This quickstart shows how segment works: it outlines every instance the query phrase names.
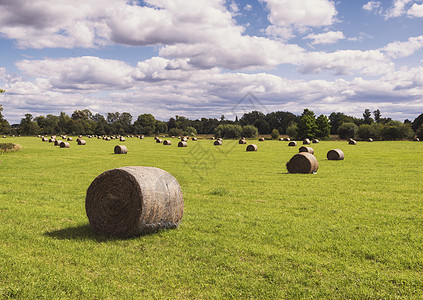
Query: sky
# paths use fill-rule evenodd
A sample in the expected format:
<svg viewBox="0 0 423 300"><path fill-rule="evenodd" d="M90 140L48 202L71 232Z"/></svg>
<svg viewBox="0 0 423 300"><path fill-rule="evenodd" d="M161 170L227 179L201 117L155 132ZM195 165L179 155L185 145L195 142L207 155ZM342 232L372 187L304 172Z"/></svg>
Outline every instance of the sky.
<svg viewBox="0 0 423 300"><path fill-rule="evenodd" d="M423 0L352 1L310 0L102 0L0 0L0 87L7 92L0 95L0 103L4 108L3 114L10 124L19 123L27 112L35 116L51 114L58 115L63 111L70 115L76 110L88 109L106 116L108 112L130 112L134 118L141 114L150 113L160 120L166 120L177 115L193 119L206 117L234 119L251 110L259 110L265 113L276 111L288 111L300 115L306 107L318 115L340 112L361 118L365 109L380 110L382 116L402 121L408 119L412 121L423 112Z"/></svg>

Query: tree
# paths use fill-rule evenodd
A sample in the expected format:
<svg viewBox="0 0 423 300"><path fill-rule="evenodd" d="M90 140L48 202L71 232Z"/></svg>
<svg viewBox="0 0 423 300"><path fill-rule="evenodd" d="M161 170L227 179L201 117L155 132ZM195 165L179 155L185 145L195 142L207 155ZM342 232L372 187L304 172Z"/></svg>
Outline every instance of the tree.
<svg viewBox="0 0 423 300"><path fill-rule="evenodd" d="M371 117L371 113L369 109L365 109L364 113L363 114L364 123L367 124L372 124L374 120Z"/></svg>
<svg viewBox="0 0 423 300"><path fill-rule="evenodd" d="M417 130L421 125L422 123L423 125L423 113L421 114L417 117L416 118L412 123L412 128L414 131L418 131Z"/></svg>
<svg viewBox="0 0 423 300"><path fill-rule="evenodd" d="M295 122L291 122L288 126L286 130L286 133L289 137L294 138L298 136L298 128L296 123Z"/></svg>
<svg viewBox="0 0 423 300"><path fill-rule="evenodd" d="M258 134L258 129L252 125L246 125L242 127L242 136L246 138L255 138Z"/></svg>
<svg viewBox="0 0 423 300"><path fill-rule="evenodd" d="M331 134L338 134L338 130L340 126L344 123L357 123L356 119L350 116L345 115L344 113L338 112L333 112L329 117L330 124L331 126Z"/></svg>
<svg viewBox="0 0 423 300"><path fill-rule="evenodd" d="M310 110L305 108L298 124L298 136L296 136L300 139L308 138L312 138L316 137L317 127L317 125L314 113Z"/></svg>
<svg viewBox="0 0 423 300"><path fill-rule="evenodd" d="M339 127L338 131L339 137L342 139L355 138L356 134L357 136L358 126L354 123L344 123Z"/></svg>
<svg viewBox="0 0 423 300"><path fill-rule="evenodd" d="M27 113L26 115L25 113L25 118L22 118L19 127L19 132L22 134L28 135L37 134L39 133L40 129L38 125L34 120L33 122L33 117L31 114Z"/></svg>
<svg viewBox="0 0 423 300"><path fill-rule="evenodd" d="M423 124L421 125L419 125L421 126L417 129L416 134L419 139L423 141Z"/></svg>
<svg viewBox="0 0 423 300"><path fill-rule="evenodd" d="M288 126L291 122L296 122L298 118L298 117L293 114L294 113L278 111L276 112L272 112L267 114L265 118L265 119L268 123L270 128L276 128L282 134L286 133L286 130Z"/></svg>
<svg viewBox="0 0 423 300"><path fill-rule="evenodd" d="M319 138L320 139L329 139L330 137L330 131L331 127L329 123L329 119L324 115L322 114L316 119L316 123L317 127L315 137Z"/></svg>
<svg viewBox="0 0 423 300"><path fill-rule="evenodd" d="M271 133L272 140L273 139L278 139L280 135L279 131L277 129L273 129Z"/></svg>
<svg viewBox="0 0 423 300"><path fill-rule="evenodd" d="M5 119L4 118L3 114L2 116L2 112L4 109L3 107L0 103L0 133L2 134L6 134L10 133L10 126L9 122Z"/></svg>
<svg viewBox="0 0 423 300"><path fill-rule="evenodd" d="M266 134L270 133L270 127L268 123L266 122L264 118L260 118L255 121L254 125L258 130L260 134Z"/></svg>
<svg viewBox="0 0 423 300"><path fill-rule="evenodd" d="M227 138L237 138L241 137L243 131L241 126L240 125L228 124L221 124L215 128L215 135L216 137Z"/></svg>
<svg viewBox="0 0 423 300"><path fill-rule="evenodd" d="M265 119L265 114L261 112L257 111L251 111L253 112L243 114L243 115L239 121L241 125L253 125L259 119Z"/></svg>
<svg viewBox="0 0 423 300"><path fill-rule="evenodd" d="M59 133L67 133L71 132L70 128L72 119L64 112L61 112L58 118L58 129Z"/></svg>
<svg viewBox="0 0 423 300"><path fill-rule="evenodd" d="M137 120L134 122L135 132L137 134L151 135L156 132L156 120L153 115L149 114L143 114L138 116Z"/></svg>
<svg viewBox="0 0 423 300"><path fill-rule="evenodd" d="M381 119L381 113L379 109L378 109L373 112L375 121L376 123L380 123Z"/></svg>

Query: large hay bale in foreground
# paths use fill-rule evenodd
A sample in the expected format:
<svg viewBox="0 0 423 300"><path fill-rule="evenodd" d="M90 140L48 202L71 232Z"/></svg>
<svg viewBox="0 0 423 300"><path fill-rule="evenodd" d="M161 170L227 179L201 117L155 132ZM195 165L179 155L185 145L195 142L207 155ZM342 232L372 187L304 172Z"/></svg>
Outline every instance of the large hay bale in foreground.
<svg viewBox="0 0 423 300"><path fill-rule="evenodd" d="M318 168L318 162L315 156L314 155L307 152L303 152L296 154L287 162L286 166L289 173L301 173L306 174L310 173L317 172Z"/></svg>
<svg viewBox="0 0 423 300"><path fill-rule="evenodd" d="M187 147L187 142L185 141L181 141L178 143L178 147Z"/></svg>
<svg viewBox="0 0 423 300"><path fill-rule="evenodd" d="M290 141L288 145L288 146L292 147L297 146L297 143L294 141Z"/></svg>
<svg viewBox="0 0 423 300"><path fill-rule="evenodd" d="M67 142L62 141L60 144L60 148L70 148L70 144Z"/></svg>
<svg viewBox="0 0 423 300"><path fill-rule="evenodd" d="M344 154L342 150L338 149L335 149L328 151L327 155L327 159L330 160L343 160L344 158Z"/></svg>
<svg viewBox="0 0 423 300"><path fill-rule="evenodd" d="M163 143L163 145L171 145L171 141L169 140L164 140Z"/></svg>
<svg viewBox="0 0 423 300"><path fill-rule="evenodd" d="M182 218L184 206L182 191L178 182L171 174L163 170L152 167L130 166L109 170L101 174L92 182L87 191L85 203L86 211L90 226L95 233L110 236L125 238L154 232L160 229L169 228L177 228Z"/></svg>
<svg viewBox="0 0 423 300"><path fill-rule="evenodd" d="M251 144L247 146L246 151L257 151L257 145L253 144Z"/></svg>
<svg viewBox="0 0 423 300"><path fill-rule="evenodd" d="M124 145L116 145L114 148L114 153L117 154L127 154L127 147Z"/></svg>
<svg viewBox="0 0 423 300"><path fill-rule="evenodd" d="M314 149L311 147L303 146L302 145L299 149L300 154L302 152L306 152L310 153L314 155Z"/></svg>

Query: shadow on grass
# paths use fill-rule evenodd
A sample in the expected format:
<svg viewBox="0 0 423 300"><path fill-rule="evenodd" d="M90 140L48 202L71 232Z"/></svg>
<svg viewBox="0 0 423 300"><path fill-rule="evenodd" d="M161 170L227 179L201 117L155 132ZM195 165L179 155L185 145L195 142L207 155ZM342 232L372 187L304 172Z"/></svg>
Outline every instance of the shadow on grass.
<svg viewBox="0 0 423 300"><path fill-rule="evenodd" d="M128 240L140 238L144 236L157 234L162 230L142 235L125 238L113 237L104 236L96 234L92 231L89 224L85 224L87 225L82 225L46 232L43 234L55 239L62 240L88 240L100 242L107 242L121 240Z"/></svg>

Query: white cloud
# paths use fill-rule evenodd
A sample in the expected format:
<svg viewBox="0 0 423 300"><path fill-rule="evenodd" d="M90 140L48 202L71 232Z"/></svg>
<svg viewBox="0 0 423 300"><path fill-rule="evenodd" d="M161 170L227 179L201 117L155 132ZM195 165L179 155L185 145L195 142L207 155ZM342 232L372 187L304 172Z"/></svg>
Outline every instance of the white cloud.
<svg viewBox="0 0 423 300"><path fill-rule="evenodd" d="M410 37L407 42L402 42L396 41L392 43L389 44L381 49L382 51L386 52L387 55L393 58L398 58L405 57L409 56L413 54L417 51L423 48L423 34L422 36L414 37Z"/></svg>
<svg viewBox="0 0 423 300"><path fill-rule="evenodd" d="M409 16L416 17L423 17L423 4L420 4L414 3L411 8L407 12Z"/></svg>
<svg viewBox="0 0 423 300"><path fill-rule="evenodd" d="M340 31L329 31L329 32L318 34L310 34L303 38L304 39L310 39L314 40L310 43L313 45L322 44L333 44L345 38L344 34Z"/></svg>
<svg viewBox="0 0 423 300"><path fill-rule="evenodd" d="M373 11L381 7L381 2L379 1L375 1L371 0L373 1L369 1L367 4L363 5L363 9L369 11Z"/></svg>
<svg viewBox="0 0 423 300"><path fill-rule="evenodd" d="M385 13L385 17L386 19L393 18L401 16L405 14L407 9L407 5L413 1L411 0L394 0L394 4L392 8L391 8Z"/></svg>
<svg viewBox="0 0 423 300"><path fill-rule="evenodd" d="M252 5L248 4L246 6L245 4L244 10L249 11L253 10L252 9Z"/></svg>

